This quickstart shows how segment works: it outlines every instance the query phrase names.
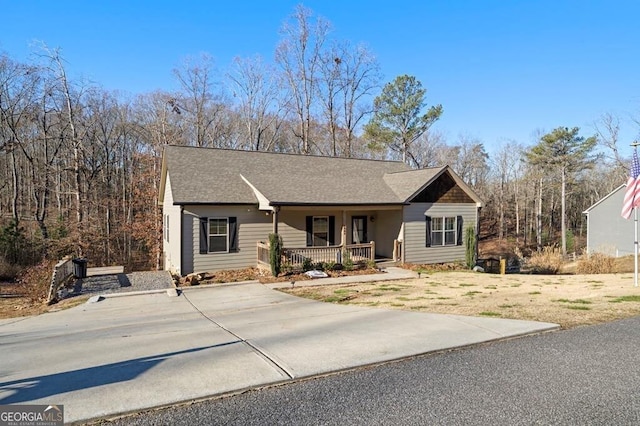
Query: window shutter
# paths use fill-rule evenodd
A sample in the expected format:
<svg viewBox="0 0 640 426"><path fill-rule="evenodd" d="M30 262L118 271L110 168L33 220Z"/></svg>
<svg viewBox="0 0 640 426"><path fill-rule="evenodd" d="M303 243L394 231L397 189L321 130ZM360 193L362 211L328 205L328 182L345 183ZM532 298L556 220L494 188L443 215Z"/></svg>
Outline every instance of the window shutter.
<svg viewBox="0 0 640 426"><path fill-rule="evenodd" d="M200 254L208 254L208 217L199 217L200 223L200 242L199 240L200 251L199 249Z"/></svg>
<svg viewBox="0 0 640 426"><path fill-rule="evenodd" d="M425 216L426 232L426 247L431 247L432 242L431 239L431 229L432 227L431 222L432 224L431 216Z"/></svg>
<svg viewBox="0 0 640 426"><path fill-rule="evenodd" d="M329 216L329 220L328 227L329 225L328 234L329 232L328 241L330 246L336 245L335 244L335 216Z"/></svg>
<svg viewBox="0 0 640 426"><path fill-rule="evenodd" d="M456 219L457 225L457 240L456 245L462 245L463 243L463 217L461 216L457 216L457 221Z"/></svg>
<svg viewBox="0 0 640 426"><path fill-rule="evenodd" d="M309 247L313 246L313 237L312 233L313 229L313 216L306 216L306 246Z"/></svg>
<svg viewBox="0 0 640 426"><path fill-rule="evenodd" d="M238 235L237 228L238 230L237 221L237 217L228 217L229 229L229 252L238 252Z"/></svg>

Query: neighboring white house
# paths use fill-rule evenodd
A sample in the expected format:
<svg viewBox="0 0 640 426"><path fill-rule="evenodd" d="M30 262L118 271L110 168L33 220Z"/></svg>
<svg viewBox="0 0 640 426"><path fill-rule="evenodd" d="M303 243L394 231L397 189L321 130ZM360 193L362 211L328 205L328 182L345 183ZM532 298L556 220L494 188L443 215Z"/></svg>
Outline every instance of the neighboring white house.
<svg viewBox="0 0 640 426"><path fill-rule="evenodd" d="M587 222L587 253L602 253L608 255L618 257L634 254L634 219L632 214L631 219L626 219L621 216L624 196L626 189L626 184L623 184L591 206L583 212L586 216Z"/></svg>
<svg viewBox="0 0 640 426"><path fill-rule="evenodd" d="M197 272L254 267L265 260L265 245L271 232L282 236L287 262L294 264L308 258L314 261L340 262L344 252L356 260L385 258L407 263L441 263L464 260L463 229L471 225L477 232L478 216L483 201L448 167L413 170L401 162L340 158L177 146L164 147L159 201L163 210L163 249L165 269L181 275Z"/></svg>

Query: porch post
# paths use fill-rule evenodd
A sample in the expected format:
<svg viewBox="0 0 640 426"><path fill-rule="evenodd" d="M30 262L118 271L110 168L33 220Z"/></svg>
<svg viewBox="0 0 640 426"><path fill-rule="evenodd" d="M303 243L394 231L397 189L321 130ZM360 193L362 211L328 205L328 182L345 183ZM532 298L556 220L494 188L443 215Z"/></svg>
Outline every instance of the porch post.
<svg viewBox="0 0 640 426"><path fill-rule="evenodd" d="M278 233L278 227L279 215L280 207L276 206L273 211L272 217L273 227L273 233L276 234Z"/></svg>
<svg viewBox="0 0 640 426"><path fill-rule="evenodd" d="M346 225L347 217L346 212L344 209L342 212L342 217L341 238L341 245L344 249L347 243L347 223Z"/></svg>

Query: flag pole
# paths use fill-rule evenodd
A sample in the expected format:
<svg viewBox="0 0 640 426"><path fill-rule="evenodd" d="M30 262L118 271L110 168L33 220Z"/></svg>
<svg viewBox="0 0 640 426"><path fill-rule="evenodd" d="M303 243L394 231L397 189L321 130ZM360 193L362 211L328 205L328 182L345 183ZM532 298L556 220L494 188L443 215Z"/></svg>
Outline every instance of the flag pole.
<svg viewBox="0 0 640 426"><path fill-rule="evenodd" d="M634 207L634 287L638 287L638 214L637 207Z"/></svg>
<svg viewBox="0 0 640 426"><path fill-rule="evenodd" d="M634 287L638 287L638 227L638 214L637 207L634 206L634 266ZM636 151L639 144L640 146L640 142L636 141L630 144Z"/></svg>

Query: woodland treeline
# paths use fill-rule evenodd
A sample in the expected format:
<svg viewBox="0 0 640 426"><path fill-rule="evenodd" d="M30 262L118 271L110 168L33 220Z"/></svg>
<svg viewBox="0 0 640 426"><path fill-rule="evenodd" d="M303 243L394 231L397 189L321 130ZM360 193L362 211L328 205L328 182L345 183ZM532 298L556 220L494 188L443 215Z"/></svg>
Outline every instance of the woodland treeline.
<svg viewBox="0 0 640 426"><path fill-rule="evenodd" d="M0 53L0 257L6 271L67 255L87 257L92 265L125 264L128 270L155 269L161 265L162 217L157 205L162 147L171 144L318 155L400 160L417 169L448 164L484 198L482 237L493 236L534 248L556 244L569 252L575 249L574 237L586 231L582 211L626 180L626 162L618 153L620 119L613 115L594 118L594 128L580 130L570 125L538 134L536 142L528 145L525 141L486 141L497 147L489 155L484 142L466 134L450 140L433 126L448 106L427 105L426 89L412 76L400 76L385 82L374 54L364 45L331 38L331 23L300 6L284 23L272 63L260 57L238 58L223 72L217 71L209 55L190 58L172 72L181 89L133 95L107 91L98 85L70 77L69 68L60 50L40 46L30 61L22 62ZM194 163L193 173L216 173L200 169Z"/></svg>

